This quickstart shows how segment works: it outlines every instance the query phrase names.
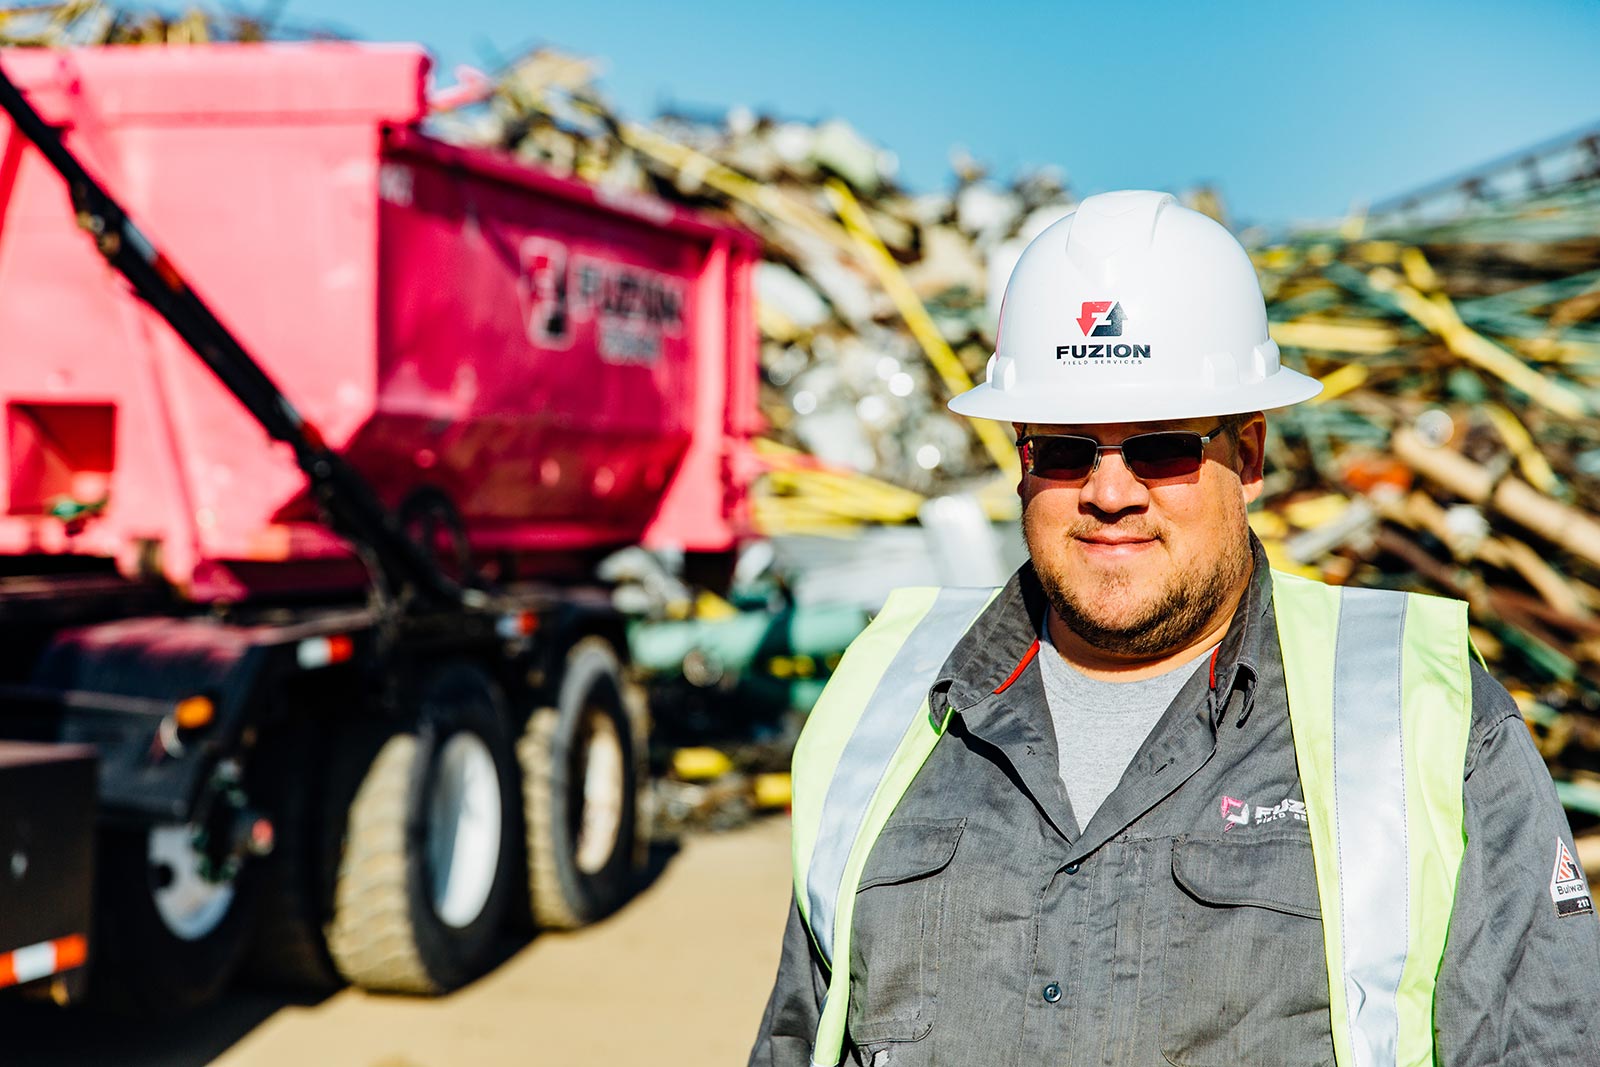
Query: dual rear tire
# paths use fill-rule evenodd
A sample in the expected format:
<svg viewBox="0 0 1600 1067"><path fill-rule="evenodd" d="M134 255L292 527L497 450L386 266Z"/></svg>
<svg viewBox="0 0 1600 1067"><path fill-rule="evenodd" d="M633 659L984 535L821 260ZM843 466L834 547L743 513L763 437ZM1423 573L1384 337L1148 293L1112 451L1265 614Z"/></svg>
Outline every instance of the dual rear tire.
<svg viewBox="0 0 1600 1067"><path fill-rule="evenodd" d="M642 729L629 709L617 655L602 638L585 638L569 651L556 706L534 710L519 741L512 739L502 691L481 669L466 663L449 663L428 675L419 693L417 729L369 741L370 761L351 791L325 935L329 955L342 978L369 990L437 994L459 987L490 969L503 954L514 909L529 900L536 925L553 928L579 927L612 911L632 892L637 864L639 776Z"/></svg>
<svg viewBox="0 0 1600 1067"><path fill-rule="evenodd" d="M630 714L629 698L614 651L602 638L585 638L570 650L556 706L535 709L517 749L522 772L529 887L534 921L543 928L574 930L616 910L633 891L643 843L639 804L644 736L640 715Z"/></svg>

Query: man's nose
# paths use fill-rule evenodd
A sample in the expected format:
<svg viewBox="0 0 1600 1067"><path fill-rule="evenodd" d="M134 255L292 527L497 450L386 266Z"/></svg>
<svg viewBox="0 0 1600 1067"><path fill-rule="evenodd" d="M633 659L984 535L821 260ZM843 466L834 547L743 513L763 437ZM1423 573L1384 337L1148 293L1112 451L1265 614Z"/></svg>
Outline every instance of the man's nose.
<svg viewBox="0 0 1600 1067"><path fill-rule="evenodd" d="M1089 505L1102 512L1114 514L1148 504L1148 488L1132 474L1126 466L1121 451L1103 451L1099 457L1099 461L1079 491L1080 502Z"/></svg>

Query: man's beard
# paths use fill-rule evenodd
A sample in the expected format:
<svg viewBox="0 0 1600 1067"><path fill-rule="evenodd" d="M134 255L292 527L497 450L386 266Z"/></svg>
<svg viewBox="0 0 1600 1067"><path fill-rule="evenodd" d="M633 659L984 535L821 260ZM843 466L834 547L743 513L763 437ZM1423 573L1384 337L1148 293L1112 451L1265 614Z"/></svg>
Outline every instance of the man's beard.
<svg viewBox="0 0 1600 1067"><path fill-rule="evenodd" d="M1114 626L1092 618L1094 606L1125 595L1133 582L1125 575L1116 576L1100 588L1080 594L1066 588L1059 576L1040 566L1035 555L1035 571L1054 610L1069 630L1093 648L1127 657L1154 659L1178 650L1201 634L1235 596L1253 564L1249 550L1220 554L1210 570L1172 573L1167 588L1134 616Z"/></svg>

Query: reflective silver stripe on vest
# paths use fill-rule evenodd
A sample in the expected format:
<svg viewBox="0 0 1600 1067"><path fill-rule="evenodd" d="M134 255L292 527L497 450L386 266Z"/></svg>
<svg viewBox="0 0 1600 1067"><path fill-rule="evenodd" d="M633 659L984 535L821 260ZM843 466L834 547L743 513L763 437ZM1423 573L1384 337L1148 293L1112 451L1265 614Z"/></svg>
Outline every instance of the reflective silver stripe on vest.
<svg viewBox="0 0 1600 1067"><path fill-rule="evenodd" d="M1398 1054L1398 993L1408 947L1408 849L1401 727L1402 646L1406 597L1390 591L1347 588L1342 590L1336 647L1333 701L1334 800L1340 886L1343 965L1354 1067L1379 1067L1396 1063Z"/></svg>
<svg viewBox="0 0 1600 1067"><path fill-rule="evenodd" d="M866 705L836 767L821 810L815 848L807 874L810 928L819 946L831 957L834 941L835 906L847 862L873 796L911 722L927 722L920 711L928 690L950 653L994 593L992 588L941 589L933 604L895 654Z"/></svg>

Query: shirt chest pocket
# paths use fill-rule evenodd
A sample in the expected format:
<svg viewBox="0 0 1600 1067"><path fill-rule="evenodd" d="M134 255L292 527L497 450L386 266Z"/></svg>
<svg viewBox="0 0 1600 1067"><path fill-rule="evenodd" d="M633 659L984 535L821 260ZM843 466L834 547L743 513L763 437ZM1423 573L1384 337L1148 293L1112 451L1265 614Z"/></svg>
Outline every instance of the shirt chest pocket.
<svg viewBox="0 0 1600 1067"><path fill-rule="evenodd" d="M857 1046L886 1041L917 1041L931 1030L938 986L941 931L949 885L945 874L955 856L966 820L898 824L886 829L874 844L856 895L852 925L849 1031Z"/></svg>
<svg viewBox="0 0 1600 1067"><path fill-rule="evenodd" d="M1174 843L1166 920L1161 1031L1162 1050L1168 1061L1181 1067L1232 1067L1241 1063L1265 1067L1308 1067L1333 1063L1323 931L1312 853L1304 828L1234 840L1180 839Z"/></svg>

